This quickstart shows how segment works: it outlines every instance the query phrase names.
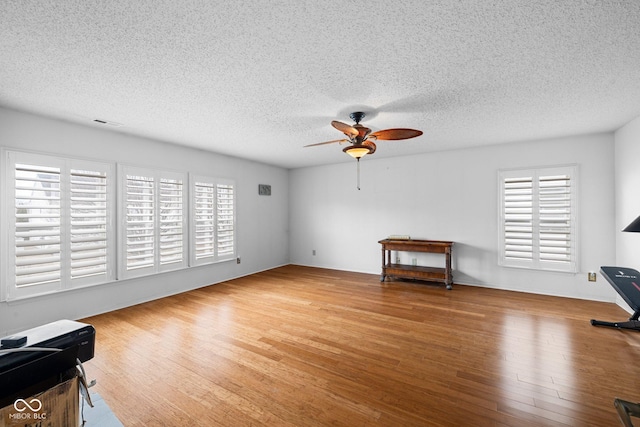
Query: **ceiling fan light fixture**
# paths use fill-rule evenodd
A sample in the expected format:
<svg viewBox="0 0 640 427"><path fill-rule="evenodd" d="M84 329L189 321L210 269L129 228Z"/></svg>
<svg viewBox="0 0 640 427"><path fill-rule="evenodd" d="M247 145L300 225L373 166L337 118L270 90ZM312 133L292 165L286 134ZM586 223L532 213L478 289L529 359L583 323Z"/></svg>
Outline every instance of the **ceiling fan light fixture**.
<svg viewBox="0 0 640 427"><path fill-rule="evenodd" d="M352 157L358 160L367 154L371 154L373 151L370 147L360 144L355 144L344 148L343 151L348 154Z"/></svg>

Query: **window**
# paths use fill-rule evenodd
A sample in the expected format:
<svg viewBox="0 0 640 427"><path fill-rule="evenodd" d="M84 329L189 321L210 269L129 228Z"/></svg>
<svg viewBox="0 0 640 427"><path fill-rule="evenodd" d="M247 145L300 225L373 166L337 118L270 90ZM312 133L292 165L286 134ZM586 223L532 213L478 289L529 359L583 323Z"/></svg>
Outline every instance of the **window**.
<svg viewBox="0 0 640 427"><path fill-rule="evenodd" d="M182 268L186 266L186 241L187 219L184 210L186 196L183 187L185 174L165 172L126 166L122 166L119 171L121 204L120 239L119 277L127 278Z"/></svg>
<svg viewBox="0 0 640 427"><path fill-rule="evenodd" d="M106 282L114 278L115 255L113 221L114 206L113 199L113 165L108 164L27 153L6 151L5 209L3 219L3 228L8 231L3 236L7 256L2 257L6 295L9 300Z"/></svg>
<svg viewBox="0 0 640 427"><path fill-rule="evenodd" d="M500 171L500 264L506 266L559 271L576 272L577 265L576 242L576 168L572 166L564 167L524 170Z"/></svg>
<svg viewBox="0 0 640 427"><path fill-rule="evenodd" d="M167 271L236 258L235 187L234 181L195 176L187 182L187 173L170 172L130 166L117 166L112 164L0 149L4 165L0 197L3 202L0 214L0 245L3 255L0 259L0 300L13 300Z"/></svg>
<svg viewBox="0 0 640 427"><path fill-rule="evenodd" d="M235 258L236 251L235 236L235 187L232 181L192 175L190 180L191 190L191 210L192 214L191 227L191 265L198 265L231 259Z"/></svg>

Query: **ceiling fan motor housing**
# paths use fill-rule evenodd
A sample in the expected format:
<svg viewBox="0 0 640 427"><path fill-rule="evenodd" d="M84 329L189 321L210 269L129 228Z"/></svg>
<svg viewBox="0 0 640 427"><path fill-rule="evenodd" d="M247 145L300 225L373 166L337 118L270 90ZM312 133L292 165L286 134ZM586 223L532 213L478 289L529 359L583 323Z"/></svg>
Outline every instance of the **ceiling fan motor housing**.
<svg viewBox="0 0 640 427"><path fill-rule="evenodd" d="M350 118L356 122L356 124L360 124L358 123L364 118L366 114L363 112L353 112L350 114Z"/></svg>
<svg viewBox="0 0 640 427"><path fill-rule="evenodd" d="M371 131L371 129L359 124L352 126L358 131L358 135L355 136L355 143L360 144L362 144L365 140Z"/></svg>

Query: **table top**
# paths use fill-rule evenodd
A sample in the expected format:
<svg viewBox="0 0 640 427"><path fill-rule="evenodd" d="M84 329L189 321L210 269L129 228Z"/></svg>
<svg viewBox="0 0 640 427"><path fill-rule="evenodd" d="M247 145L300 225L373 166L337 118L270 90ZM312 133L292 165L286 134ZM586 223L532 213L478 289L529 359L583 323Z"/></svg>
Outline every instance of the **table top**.
<svg viewBox="0 0 640 427"><path fill-rule="evenodd" d="M415 239L384 239L377 242L381 244L394 243L399 243L416 244L441 245L448 246L453 245L454 242L450 241L437 240Z"/></svg>

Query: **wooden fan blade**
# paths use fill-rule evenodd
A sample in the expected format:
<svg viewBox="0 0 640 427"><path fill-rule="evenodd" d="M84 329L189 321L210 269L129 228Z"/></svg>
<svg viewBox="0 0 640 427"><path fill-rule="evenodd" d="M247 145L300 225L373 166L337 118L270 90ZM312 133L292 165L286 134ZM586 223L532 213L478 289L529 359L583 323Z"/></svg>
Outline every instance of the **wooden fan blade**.
<svg viewBox="0 0 640 427"><path fill-rule="evenodd" d="M395 128L393 129L389 129L381 130L373 133L368 137L377 140L400 140L413 138L422 135L423 133L422 131L418 130L403 128Z"/></svg>
<svg viewBox="0 0 640 427"><path fill-rule="evenodd" d="M373 154L376 150L376 146L374 142L373 144L373 141L367 140L363 142L363 146L364 145L370 148L370 150L371 150L369 154Z"/></svg>
<svg viewBox="0 0 640 427"><path fill-rule="evenodd" d="M353 138L359 134L358 130L352 126L346 124L338 121L332 121L331 124L333 127L342 132L350 138Z"/></svg>
<svg viewBox="0 0 640 427"><path fill-rule="evenodd" d="M349 140L347 139L340 139L336 140L326 141L324 142L306 145L303 147L309 147L323 145L334 143L340 143L349 142Z"/></svg>

